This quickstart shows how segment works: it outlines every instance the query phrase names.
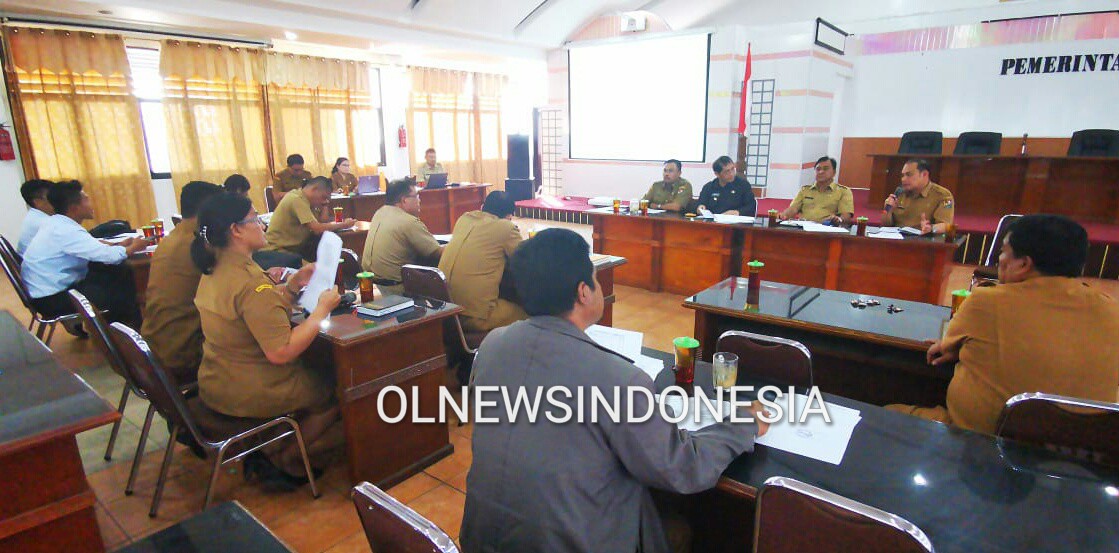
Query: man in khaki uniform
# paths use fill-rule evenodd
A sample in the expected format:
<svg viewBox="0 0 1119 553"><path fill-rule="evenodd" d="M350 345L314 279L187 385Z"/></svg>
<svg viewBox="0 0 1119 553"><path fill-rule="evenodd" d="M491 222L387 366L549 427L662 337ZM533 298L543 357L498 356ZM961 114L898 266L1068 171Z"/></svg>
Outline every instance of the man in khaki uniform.
<svg viewBox="0 0 1119 553"><path fill-rule="evenodd" d="M462 320L465 328L472 331L488 331L529 317L523 308L512 301L499 297L500 286L508 260L522 240L520 232L511 220L515 205L504 191L494 191L487 196L482 210L469 212L461 216L455 225L453 236L440 259L439 268L447 278L452 301L464 308Z"/></svg>
<svg viewBox="0 0 1119 553"><path fill-rule="evenodd" d="M446 171L441 164L436 161L436 151L432 148L428 148L425 153L425 163L420 165L417 169L416 173L420 180L421 181L426 183L431 174L446 173Z"/></svg>
<svg viewBox="0 0 1119 553"><path fill-rule="evenodd" d="M285 194L294 190L301 188L304 182L314 176L304 169L304 158L299 154L293 154L288 156L286 161L287 167L276 174L273 180L273 193L278 203L283 198Z"/></svg>
<svg viewBox="0 0 1119 553"><path fill-rule="evenodd" d="M681 178L682 165L680 161L675 159L670 159L665 162L663 169L663 180L653 183L643 199L649 202L649 207L655 209L661 209L678 212L684 210L692 199L692 186L688 180Z"/></svg>
<svg viewBox="0 0 1119 553"><path fill-rule="evenodd" d="M387 188L385 198L386 204L375 212L370 222L370 227L363 250L362 263L364 270L375 274L374 280L383 295L402 294L401 267L406 264L416 264L434 266L438 264L442 248L418 216L421 208L419 195L414 179L407 178L392 182Z"/></svg>
<svg viewBox="0 0 1119 553"><path fill-rule="evenodd" d="M952 194L948 189L930 181L928 161L916 159L906 162L902 169L901 184L902 193L900 197L892 193L885 201L882 222L883 226L910 227L917 228L924 234L932 233L937 234L945 232L948 225L952 223L954 214L954 202Z"/></svg>
<svg viewBox="0 0 1119 553"><path fill-rule="evenodd" d="M353 227L355 220L347 219L341 222L320 222L313 212L313 207L326 205L329 201L332 188L332 182L325 177L315 177L302 183L301 188L291 192L284 197L273 213L266 235L268 243L263 252L273 252L277 251L299 256L303 259L313 262L317 245L317 238L324 232Z"/></svg>
<svg viewBox="0 0 1119 553"><path fill-rule="evenodd" d="M1023 392L1041 392L1114 403L1119 376L1119 303L1079 280L1088 252L1087 232L1078 224L1059 215L1028 215L1013 223L1002 247L998 267L1000 286L977 289L962 305L949 324L945 338L927 350L930 364L955 363L955 372L948 389L946 406L928 408L894 405L888 408L978 431L994 434L999 415L1007 399Z"/></svg>
<svg viewBox="0 0 1119 553"><path fill-rule="evenodd" d="M780 216L781 220L795 218L799 215L801 219L818 222L827 222L833 224L850 224L854 216L853 196L849 188L841 185L834 180L837 169L836 159L825 156L817 160L815 167L815 184L803 186L791 204Z"/></svg>
<svg viewBox="0 0 1119 553"><path fill-rule="evenodd" d="M224 193L224 189L214 184L200 181L191 181L182 188L180 201L183 219L162 241L152 256L141 333L165 369L171 373L179 385L195 382L202 356L203 338L198 311L194 303L201 273L191 259L190 248L197 230L197 210L206 199Z"/></svg>

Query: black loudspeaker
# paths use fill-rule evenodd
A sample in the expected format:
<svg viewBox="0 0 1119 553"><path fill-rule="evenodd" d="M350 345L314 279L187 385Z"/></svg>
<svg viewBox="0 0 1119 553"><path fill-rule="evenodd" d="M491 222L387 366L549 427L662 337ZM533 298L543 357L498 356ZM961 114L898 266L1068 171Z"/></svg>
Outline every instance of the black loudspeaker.
<svg viewBox="0 0 1119 553"><path fill-rule="evenodd" d="M514 201L529 200L534 198L534 180L526 178L510 178L505 180L505 190L509 197Z"/></svg>
<svg viewBox="0 0 1119 553"><path fill-rule="evenodd" d="M529 143L531 138L527 135L508 135L507 139L508 143L507 176L511 179L527 179L531 178L531 160Z"/></svg>

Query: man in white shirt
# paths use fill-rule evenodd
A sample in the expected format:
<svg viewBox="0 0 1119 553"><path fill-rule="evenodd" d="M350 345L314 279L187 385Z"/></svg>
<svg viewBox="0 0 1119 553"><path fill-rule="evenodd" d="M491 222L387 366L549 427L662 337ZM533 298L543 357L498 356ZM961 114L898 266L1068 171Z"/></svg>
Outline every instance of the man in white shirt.
<svg viewBox="0 0 1119 553"><path fill-rule="evenodd" d="M47 199L47 192L53 183L47 180L39 179L32 179L24 183L21 187L20 192L28 207L28 211L22 224L17 246L18 254L23 255L31 241L37 233L40 227L50 216L54 214L54 210Z"/></svg>
<svg viewBox="0 0 1119 553"><path fill-rule="evenodd" d="M75 312L67 293L68 289L76 289L86 295L96 307L108 310L108 318L138 328L141 320L136 301L135 285L130 268L122 263L132 254L144 249L149 243L143 239L128 239L116 245L105 244L93 237L80 223L94 216L89 196L82 191L82 184L76 181L54 183L46 196L56 213L46 220L26 250L22 267L22 275L36 309L49 318Z"/></svg>

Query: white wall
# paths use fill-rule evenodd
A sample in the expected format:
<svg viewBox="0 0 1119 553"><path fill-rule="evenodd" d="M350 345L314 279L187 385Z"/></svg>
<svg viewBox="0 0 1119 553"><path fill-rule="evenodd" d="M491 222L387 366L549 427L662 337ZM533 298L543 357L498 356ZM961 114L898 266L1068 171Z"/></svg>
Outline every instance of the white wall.
<svg viewBox="0 0 1119 553"><path fill-rule="evenodd" d="M18 239L21 222L27 211L26 205L20 196L19 189L25 179L20 162L19 151L12 125L12 115L6 92L6 83L4 79L0 79L0 122L5 123L16 151L16 159L11 161L0 161L0 186L3 190L3 201L0 201L0 232L14 244Z"/></svg>

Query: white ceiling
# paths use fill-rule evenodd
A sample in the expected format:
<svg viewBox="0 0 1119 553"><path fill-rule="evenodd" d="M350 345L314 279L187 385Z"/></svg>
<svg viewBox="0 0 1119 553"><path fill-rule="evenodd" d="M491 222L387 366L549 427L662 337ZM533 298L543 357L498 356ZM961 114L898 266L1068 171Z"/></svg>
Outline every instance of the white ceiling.
<svg viewBox="0 0 1119 553"><path fill-rule="evenodd" d="M109 24L191 32L203 35L234 35L261 40L282 39L286 30L298 34L298 41L354 48L362 51L404 56L421 52L430 57L482 62L500 58L542 59L545 51L559 46L587 23L604 14L643 9L663 17L672 29L730 25L765 28L773 25L824 18L854 33L978 21L984 19L1115 8L1114 0L577 0L419 0L413 7L413 0L4 0L0 7L6 13L97 20ZM539 7L528 21L517 26Z"/></svg>

